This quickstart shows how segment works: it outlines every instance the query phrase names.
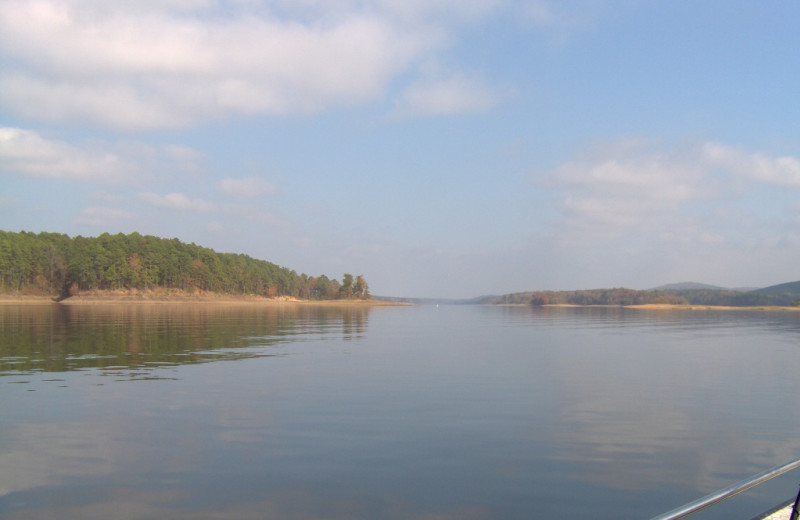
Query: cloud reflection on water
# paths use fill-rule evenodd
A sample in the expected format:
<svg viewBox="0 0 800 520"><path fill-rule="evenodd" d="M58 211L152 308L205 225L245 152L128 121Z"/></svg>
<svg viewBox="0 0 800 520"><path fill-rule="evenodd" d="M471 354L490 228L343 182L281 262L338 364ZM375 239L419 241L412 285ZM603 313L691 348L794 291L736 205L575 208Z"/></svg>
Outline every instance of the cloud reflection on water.
<svg viewBox="0 0 800 520"><path fill-rule="evenodd" d="M340 311L325 315L199 314L186 317L160 310L141 322L121 320L119 331L131 334L124 324L183 338L183 345L197 345L193 330L216 333L224 350L247 353L260 348L283 356L247 358L247 362L193 362L155 369L178 374L175 380L120 381L107 375L107 367L25 374L30 383L3 386L3 413L10 420L0 425L0 510L6 518L109 518L187 518L376 519L525 518L583 511L592 504L597 518L631 518L654 506L653 515L676 505L673 496L694 498L793 457L798 408L793 398L793 369L800 360L800 352L789 347L800 329L789 317L766 322L763 316L637 314L613 309L536 311L528 308L422 308L387 309L353 317ZM48 337L35 331L29 338Z"/></svg>
<svg viewBox="0 0 800 520"><path fill-rule="evenodd" d="M562 457L580 466L580 478L595 484L622 489L647 489L662 483L678 482L710 492L798 456L792 432L800 415L800 405L794 397L792 367L779 343L769 343L762 355L753 355L753 340L767 331L788 326L784 315L772 324L762 313L761 320L735 313L724 316L714 312L691 316L691 311L642 311L613 309L548 310L561 320L580 322L589 348L559 343L560 354L549 359L556 393L560 396L559 422L563 425L555 444L560 447ZM797 320L787 316L798 334ZM775 432L764 439L765 432ZM659 329L654 337L652 327Z"/></svg>

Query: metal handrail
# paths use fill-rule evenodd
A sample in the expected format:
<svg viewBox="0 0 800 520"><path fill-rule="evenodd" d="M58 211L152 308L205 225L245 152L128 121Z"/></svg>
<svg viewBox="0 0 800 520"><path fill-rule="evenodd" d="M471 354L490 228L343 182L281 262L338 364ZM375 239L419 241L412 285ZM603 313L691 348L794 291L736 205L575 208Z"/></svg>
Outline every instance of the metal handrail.
<svg viewBox="0 0 800 520"><path fill-rule="evenodd" d="M651 520L676 520L687 516L754 487L763 483L773 478L800 467L800 457L789 462L771 468L742 481L727 487L668 512L652 518ZM794 507L797 508L797 500Z"/></svg>

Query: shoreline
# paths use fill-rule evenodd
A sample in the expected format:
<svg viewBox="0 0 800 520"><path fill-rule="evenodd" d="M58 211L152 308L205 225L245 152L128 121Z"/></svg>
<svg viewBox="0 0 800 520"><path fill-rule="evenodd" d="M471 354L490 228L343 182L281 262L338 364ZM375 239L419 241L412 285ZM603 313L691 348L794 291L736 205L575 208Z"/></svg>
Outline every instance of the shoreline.
<svg viewBox="0 0 800 520"><path fill-rule="evenodd" d="M637 305L625 306L629 308L636 308L646 310L670 309L679 310L697 310L701 311L706 310L741 311L787 312L796 312L800 311L800 307L784 306L743 306L739 307L735 306L694 305L691 304L681 305L659 304L645 304L641 305Z"/></svg>
<svg viewBox="0 0 800 520"><path fill-rule="evenodd" d="M40 295L0 294L0 306L11 305L56 305L79 306L85 305L154 304L215 304L238 305L312 305L357 306L409 306L415 304L371 299L367 300L306 300L288 297L269 298L260 296L207 293L161 292L121 291L99 291L80 294L58 301L56 296ZM659 311L740 311L763 312L800 312L800 307L778 306L727 306L680 304L597 305L551 304L533 307L525 303L491 305L540 308L618 308Z"/></svg>
<svg viewBox="0 0 800 520"><path fill-rule="evenodd" d="M270 298L257 296L241 295L231 295L208 293L193 294L183 293L135 293L111 291L107 292L80 294L58 301L56 296L38 295L18 295L0 294L0 306L7 305L59 305L72 306L132 304L136 305L187 304L260 305L327 305L350 306L401 306L406 304L371 299L367 300L307 300L285 297Z"/></svg>
<svg viewBox="0 0 800 520"><path fill-rule="evenodd" d="M534 306L526 303L503 303L499 304L486 304L491 306L492 305L514 307L548 308L611 308L666 311L671 310L704 311L751 311L774 312L800 312L800 306L796 307L792 306L734 306L691 304L644 304L622 305L590 305L568 304L550 304Z"/></svg>

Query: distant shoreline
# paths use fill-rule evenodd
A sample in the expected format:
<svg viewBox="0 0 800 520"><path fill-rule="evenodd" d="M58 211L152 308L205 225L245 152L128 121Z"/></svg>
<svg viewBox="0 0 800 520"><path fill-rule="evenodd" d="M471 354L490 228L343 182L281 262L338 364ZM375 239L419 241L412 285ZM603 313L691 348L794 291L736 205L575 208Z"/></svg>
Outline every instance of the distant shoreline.
<svg viewBox="0 0 800 520"><path fill-rule="evenodd" d="M731 310L756 311L770 311L795 312L800 311L800 307L786 306L725 306L703 305L683 304L679 305L675 304L644 304L642 305L634 305L626 306L627 308L652 309L663 309L694 310L723 310L727 311Z"/></svg>
<svg viewBox="0 0 800 520"><path fill-rule="evenodd" d="M374 299L362 300L306 300L288 297L269 298L260 296L223 294L200 292L190 293L178 291L156 291L152 292L130 291L92 291L67 298L58 302L55 296L40 295L0 294L0 305L66 305L71 306L84 305L123 304L216 304L239 305L290 305L387 306L409 306L413 303L387 301ZM533 308L619 308L649 310L728 311L800 312L800 306L725 306L682 304L599 305L555 304L547 304ZM497 306L532 307L526 303L514 303L512 304L488 304Z"/></svg>
<svg viewBox="0 0 800 520"><path fill-rule="evenodd" d="M591 308L595 307L604 308L619 308L649 310L690 310L729 311L741 311L800 312L800 307L786 306L724 306L692 304L649 304L627 305L588 305L566 304L549 304L534 307L539 308ZM530 304L523 304L500 304L500 305L523 306L530 306Z"/></svg>
<svg viewBox="0 0 800 520"><path fill-rule="evenodd" d="M401 306L406 304L369 299L365 300L307 300L285 297L270 298L258 296L209 293L189 293L177 291L144 293L136 291L95 291L69 297L60 301L55 296L35 295L0 294L0 305L64 305L71 306L117 304L215 304L238 305L318 305L373 306Z"/></svg>

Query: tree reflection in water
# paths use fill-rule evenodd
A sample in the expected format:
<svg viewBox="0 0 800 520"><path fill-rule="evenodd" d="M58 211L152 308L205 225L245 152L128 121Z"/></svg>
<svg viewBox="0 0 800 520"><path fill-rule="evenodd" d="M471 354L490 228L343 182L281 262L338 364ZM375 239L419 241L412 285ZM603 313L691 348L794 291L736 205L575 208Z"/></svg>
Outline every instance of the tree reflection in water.
<svg viewBox="0 0 800 520"><path fill-rule="evenodd" d="M110 375L134 378L171 377L154 370L175 365L201 363L211 361L285 355L277 346L289 341L309 341L337 336L345 340L360 338L366 331L370 307L358 305L248 304L122 304L70 306L53 304L38 306L0 306L0 376L96 369Z"/></svg>

